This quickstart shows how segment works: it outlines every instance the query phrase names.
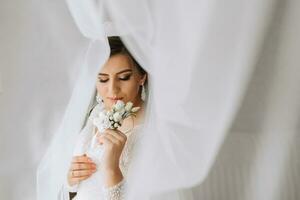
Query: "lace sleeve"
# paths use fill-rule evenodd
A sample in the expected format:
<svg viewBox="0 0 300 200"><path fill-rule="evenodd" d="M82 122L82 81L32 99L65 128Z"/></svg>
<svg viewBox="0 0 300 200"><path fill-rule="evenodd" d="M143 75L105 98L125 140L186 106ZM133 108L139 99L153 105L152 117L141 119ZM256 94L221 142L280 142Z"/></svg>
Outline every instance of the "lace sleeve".
<svg viewBox="0 0 300 200"><path fill-rule="evenodd" d="M110 187L107 188L103 187L104 199L107 200L123 200L125 195L124 194L124 189L125 183L124 179L117 184L111 187Z"/></svg>

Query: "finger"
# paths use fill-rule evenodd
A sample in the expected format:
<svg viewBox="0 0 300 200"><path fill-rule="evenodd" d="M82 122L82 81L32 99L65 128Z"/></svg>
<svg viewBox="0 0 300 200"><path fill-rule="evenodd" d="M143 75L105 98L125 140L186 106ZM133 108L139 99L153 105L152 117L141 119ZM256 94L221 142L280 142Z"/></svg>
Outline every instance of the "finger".
<svg viewBox="0 0 300 200"><path fill-rule="evenodd" d="M99 136L98 140L99 144L102 144L100 145L105 144L114 144L114 142L110 140L107 136L103 135L102 135L100 136Z"/></svg>
<svg viewBox="0 0 300 200"><path fill-rule="evenodd" d="M122 137L126 139L127 139L127 135L125 134L121 131L117 129L114 130Z"/></svg>
<svg viewBox="0 0 300 200"><path fill-rule="evenodd" d="M85 156L74 156L72 160L72 162L84 163L88 162L93 163L93 161L88 156L84 155Z"/></svg>
<svg viewBox="0 0 300 200"><path fill-rule="evenodd" d="M87 176L95 172L97 170L86 170L74 171L70 170L68 174L69 177L72 178L76 178L84 176Z"/></svg>
<svg viewBox="0 0 300 200"><path fill-rule="evenodd" d="M106 133L111 135L117 139L121 141L124 141L126 136L125 134L123 135L120 134L123 132L119 131L111 130L109 131L106 132Z"/></svg>
<svg viewBox="0 0 300 200"><path fill-rule="evenodd" d="M92 163L72 163L71 168L71 170L83 170L90 169L94 169L96 168L96 164Z"/></svg>
<svg viewBox="0 0 300 200"><path fill-rule="evenodd" d="M97 168L96 164L92 163L94 164L86 163L73 163L71 167L71 170L82 170L91 169L95 169Z"/></svg>
<svg viewBox="0 0 300 200"><path fill-rule="evenodd" d="M110 129L105 130L108 132L114 132L122 137L127 138L127 136L121 131L117 129L112 129L114 130Z"/></svg>
<svg viewBox="0 0 300 200"><path fill-rule="evenodd" d="M71 174L73 178L85 176L88 176L92 174L97 170L95 169L91 170L84 170L76 171L72 171Z"/></svg>
<svg viewBox="0 0 300 200"><path fill-rule="evenodd" d="M121 143L121 141L112 135L108 133L109 134L105 134L104 137L108 138L112 143L117 144Z"/></svg>

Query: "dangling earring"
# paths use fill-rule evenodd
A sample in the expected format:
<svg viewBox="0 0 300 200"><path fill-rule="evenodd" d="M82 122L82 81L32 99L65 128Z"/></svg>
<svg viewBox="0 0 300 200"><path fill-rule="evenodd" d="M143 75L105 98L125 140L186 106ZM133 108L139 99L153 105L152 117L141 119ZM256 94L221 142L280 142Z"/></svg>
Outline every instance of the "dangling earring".
<svg viewBox="0 0 300 200"><path fill-rule="evenodd" d="M146 94L145 87L146 86L142 85L141 98L144 102L146 98Z"/></svg>
<svg viewBox="0 0 300 200"><path fill-rule="evenodd" d="M103 101L98 93L96 96L96 100L98 104L102 103Z"/></svg>

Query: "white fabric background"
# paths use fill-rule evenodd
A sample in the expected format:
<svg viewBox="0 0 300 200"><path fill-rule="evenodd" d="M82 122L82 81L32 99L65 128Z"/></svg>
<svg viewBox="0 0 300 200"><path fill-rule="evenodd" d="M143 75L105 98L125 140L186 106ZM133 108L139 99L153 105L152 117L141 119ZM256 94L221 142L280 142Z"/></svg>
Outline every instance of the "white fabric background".
<svg viewBox="0 0 300 200"><path fill-rule="evenodd" d="M204 40L201 47L208 52L220 43L228 41L225 36L216 34L227 27L241 27L240 32L236 36L249 36L240 39L246 43L239 43L239 60L235 62L253 66L245 77L236 77L237 85L250 80L240 103L233 104L238 111L217 157L216 161L202 185L196 188L195 199L255 199L299 199L300 175L299 146L299 105L300 95L299 86L300 80L299 55L299 25L296 21L299 17L299 1L264 1L264 3L249 3L244 5L261 8L250 16L257 16L257 21L243 22L243 26L238 26L237 9L244 6L236 1L231 1L228 5L214 0L212 16L206 16L209 23L214 17L219 20L222 15L227 16L232 11L232 21L224 17L223 26L212 26L209 36L199 35L199 41ZM1 57L0 72L2 91L0 95L0 128L1 140L0 195L1 199L35 199L35 173L37 166L61 120L71 95L79 70L80 58L84 47L88 46L88 40L82 37L72 19L65 3L58 1L45 1L41 2L33 1L1 1L0 13L1 33L0 31L1 44L0 53ZM243 33L243 29L249 31L248 27L256 27L252 32ZM162 27L169 19L161 20ZM225 33L230 34L236 33L233 29ZM209 92L210 85L205 86ZM251 48L255 52L247 51ZM220 75L217 70L215 75Z"/></svg>

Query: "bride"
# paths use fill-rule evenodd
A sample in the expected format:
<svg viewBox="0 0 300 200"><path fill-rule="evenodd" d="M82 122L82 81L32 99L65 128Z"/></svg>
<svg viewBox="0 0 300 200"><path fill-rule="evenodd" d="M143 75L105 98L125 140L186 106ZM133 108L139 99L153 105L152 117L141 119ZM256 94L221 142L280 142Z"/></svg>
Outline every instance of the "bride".
<svg viewBox="0 0 300 200"><path fill-rule="evenodd" d="M92 108L85 124L77 139L77 142L74 148L72 161L69 168L64 185L61 188L59 195L59 200L75 199L73 200L105 199L118 200L124 198L124 188L126 181L126 174L129 166L133 148L138 140L138 133L143 124L146 99L145 89L147 85L147 73L137 62L129 52L122 42L120 37L114 36L108 37L110 49L110 56L99 72L96 85L96 97L97 105ZM93 123L93 118L101 112L111 110L118 100L125 102L132 102L133 106L140 107L135 116L136 117L129 117L124 119L122 125L117 129L105 129L105 131L100 133ZM95 142L103 148L103 153L99 162L100 155L96 148L92 145L92 138L96 138Z"/></svg>

